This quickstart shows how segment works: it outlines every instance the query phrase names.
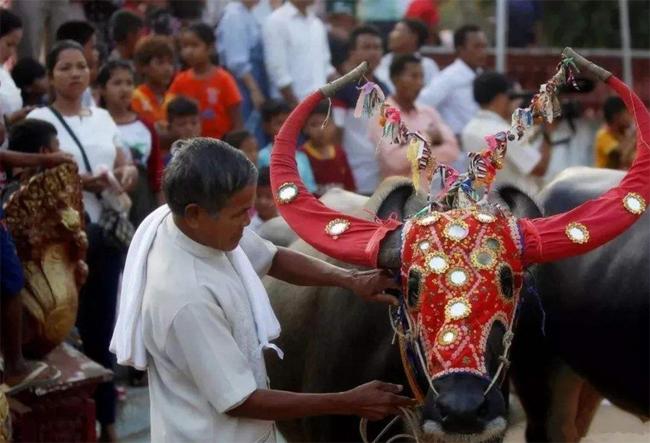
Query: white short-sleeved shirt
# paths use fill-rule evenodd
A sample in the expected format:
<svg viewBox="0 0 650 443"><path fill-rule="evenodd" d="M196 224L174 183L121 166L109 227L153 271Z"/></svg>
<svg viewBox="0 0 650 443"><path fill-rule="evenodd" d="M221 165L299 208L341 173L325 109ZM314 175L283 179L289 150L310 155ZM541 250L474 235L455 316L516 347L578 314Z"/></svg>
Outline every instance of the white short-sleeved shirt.
<svg viewBox="0 0 650 443"><path fill-rule="evenodd" d="M266 371L256 332L252 311L242 283L226 253L197 243L185 236L177 227L169 214L158 229L154 243L148 257L147 275L142 312L144 341L148 356L151 409L151 437L154 442L195 442L212 441L235 442L274 442L276 438L274 422L232 417L225 412L243 403L257 388L268 388ZM270 243L260 238L249 229L245 229L240 245L259 276L268 272L277 249Z"/></svg>
<svg viewBox="0 0 650 443"><path fill-rule="evenodd" d="M98 173L98 168L102 165L111 170L113 169L119 144L119 131L110 114L104 109L93 107L87 109L88 115L80 116L62 116L83 146L94 174ZM27 117L48 121L55 126L61 150L72 154L78 166L80 174L88 174L80 149L68 132L49 108L43 107L30 112ZM92 222L97 222L101 213L101 204L95 195L89 192L83 192L83 199L85 210L89 215Z"/></svg>
<svg viewBox="0 0 650 443"><path fill-rule="evenodd" d="M19 110L23 107L23 103L21 91L16 85L10 73L0 64L0 115L9 114Z"/></svg>
<svg viewBox="0 0 650 443"><path fill-rule="evenodd" d="M537 146L533 146L524 139L517 141L509 141L506 156L506 160L503 169L497 173L495 182L513 184L533 195L539 191L541 180L529 174L541 160L542 155ZM486 137L510 129L510 124L497 113L487 110L479 110L475 117L466 125L462 133L462 149L467 152L477 152L487 147Z"/></svg>

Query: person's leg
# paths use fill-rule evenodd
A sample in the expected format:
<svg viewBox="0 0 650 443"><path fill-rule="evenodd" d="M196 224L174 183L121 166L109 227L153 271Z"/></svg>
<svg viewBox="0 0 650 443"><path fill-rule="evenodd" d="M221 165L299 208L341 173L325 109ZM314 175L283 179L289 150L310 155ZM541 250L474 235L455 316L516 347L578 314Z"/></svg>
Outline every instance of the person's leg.
<svg viewBox="0 0 650 443"><path fill-rule="evenodd" d="M43 8L48 2L29 0L12 0L12 10L21 17L23 25L23 36L18 49L18 54L19 58L26 57L31 57L38 60L41 54L41 49L43 44L45 24L45 16L43 12Z"/></svg>
<svg viewBox="0 0 650 443"><path fill-rule="evenodd" d="M105 245L100 228L96 225L91 225L88 230L89 246L87 257L87 262L89 269L88 279L80 294L79 309L77 322L83 343L83 351L87 356L108 369L113 369L113 357L109 350L110 340L112 336L115 318L119 276L122 268L122 258L119 252ZM114 428L117 400L114 382L100 384L95 393L97 419L102 427L101 441L113 441L115 437Z"/></svg>

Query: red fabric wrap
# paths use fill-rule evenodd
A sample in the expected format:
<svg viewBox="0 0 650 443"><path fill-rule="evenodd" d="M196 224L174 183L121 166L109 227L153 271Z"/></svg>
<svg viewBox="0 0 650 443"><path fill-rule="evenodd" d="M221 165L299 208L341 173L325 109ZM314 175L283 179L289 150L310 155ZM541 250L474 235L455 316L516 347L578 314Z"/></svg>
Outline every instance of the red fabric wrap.
<svg viewBox="0 0 650 443"><path fill-rule="evenodd" d="M325 96L320 92L314 92L299 104L287 119L276 137L271 157L271 184L280 214L300 237L322 253L345 262L358 265L376 267L380 244L385 235L401 225L400 221L392 219L376 222L369 221L345 215L330 209L309 193L298 175L295 154L298 134L313 109ZM284 204L278 200L278 190L284 183L293 183L298 189L298 196L290 202ZM335 239L326 233L326 225L336 219L344 219L350 223L349 228Z"/></svg>
<svg viewBox="0 0 650 443"><path fill-rule="evenodd" d="M631 167L619 185L595 199L588 201L568 212L544 218L530 219L519 219L519 225L523 239L523 254L522 259L525 265L553 261L589 252L619 235L641 217L626 210L623 204L623 199L630 191L639 194L647 204L650 199L650 114L638 96L618 78L611 76L606 82L623 100L636 123L637 131L636 149L637 155ZM565 232L567 225L573 222L581 223L588 228L589 240L581 245L569 239Z"/></svg>

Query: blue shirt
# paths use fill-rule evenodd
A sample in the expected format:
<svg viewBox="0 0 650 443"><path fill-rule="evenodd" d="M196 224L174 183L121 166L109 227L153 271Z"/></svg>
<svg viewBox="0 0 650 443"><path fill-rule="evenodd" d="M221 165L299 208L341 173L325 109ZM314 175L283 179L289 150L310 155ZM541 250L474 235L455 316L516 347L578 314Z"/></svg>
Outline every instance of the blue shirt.
<svg viewBox="0 0 650 443"><path fill-rule="evenodd" d="M297 151L295 156L299 175L305 186L309 192L313 193L317 190L317 186L309 160L305 152ZM258 156L258 168L269 167L272 148L272 144L268 144L266 147L259 151Z"/></svg>

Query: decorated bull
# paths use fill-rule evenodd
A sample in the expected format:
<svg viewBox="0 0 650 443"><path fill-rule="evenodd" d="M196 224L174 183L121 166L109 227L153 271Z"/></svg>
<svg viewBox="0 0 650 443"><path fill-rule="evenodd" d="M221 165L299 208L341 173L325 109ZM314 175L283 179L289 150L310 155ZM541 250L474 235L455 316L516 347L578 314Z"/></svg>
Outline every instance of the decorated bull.
<svg viewBox="0 0 650 443"><path fill-rule="evenodd" d="M421 404L416 413L406 413L414 438L429 441L492 441L501 439L506 429L506 398L501 389L508 362L525 269L532 265L583 254L611 240L635 222L644 211L650 192L650 153L647 140L650 129L650 116L640 100L618 79L569 50L564 53L581 67L600 77L621 96L638 122L637 158L622 182L606 193L567 212L536 218L514 213L476 191L474 185L482 182L489 190L489 180L504 155L508 139L521 134L493 137L494 148L473 160L474 170L457 178L436 201L416 195L412 185L404 182L381 188L366 205L377 214L373 220L341 214L324 206L307 191L297 174L294 156L297 136L312 108L325 97L331 97L339 87L362 76L363 66L306 98L293 112L277 136L271 163L271 180L280 213L297 235L323 254L353 265L384 268L397 271L402 287L398 307L389 317L378 307L362 306L351 298L319 295L319 300L297 294L290 295L271 285L270 290L284 327L282 346L288 351L283 373L270 361L270 371L275 387L318 391L344 388L371 378L405 379ZM290 439L354 440L350 419L323 418L302 426L285 427L286 434ZM555 113L552 99L533 109L532 119ZM393 335L399 338L399 351L389 345ZM369 360L358 361L361 349Z"/></svg>

